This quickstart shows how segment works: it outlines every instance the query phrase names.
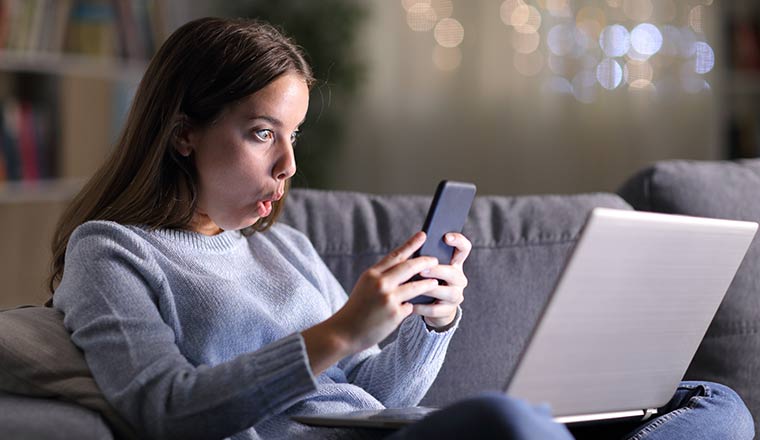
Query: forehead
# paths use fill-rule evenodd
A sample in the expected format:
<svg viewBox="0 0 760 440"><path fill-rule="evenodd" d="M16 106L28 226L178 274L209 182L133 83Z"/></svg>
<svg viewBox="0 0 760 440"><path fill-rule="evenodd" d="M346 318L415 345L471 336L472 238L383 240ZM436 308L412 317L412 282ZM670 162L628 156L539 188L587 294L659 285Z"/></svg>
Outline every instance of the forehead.
<svg viewBox="0 0 760 440"><path fill-rule="evenodd" d="M272 117L286 122L292 120L299 121L303 119L308 108L309 96L309 90L305 80L301 76L294 74L287 74L279 77L260 90L238 101L230 107L230 113L240 117L251 118L266 116Z"/></svg>

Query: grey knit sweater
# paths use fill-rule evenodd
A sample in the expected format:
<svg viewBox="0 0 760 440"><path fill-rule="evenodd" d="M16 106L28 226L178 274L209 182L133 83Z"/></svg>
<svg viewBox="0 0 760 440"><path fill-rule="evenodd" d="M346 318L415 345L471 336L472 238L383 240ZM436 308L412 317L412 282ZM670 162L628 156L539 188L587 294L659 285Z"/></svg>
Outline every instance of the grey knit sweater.
<svg viewBox="0 0 760 440"><path fill-rule="evenodd" d="M422 399L438 372L455 326L443 333L429 331L420 317L413 314L402 324L397 339L381 351L377 346L344 359L315 378L310 370L301 331L328 318L344 304L348 296L302 233L279 223L267 231L246 237L237 231L226 231L215 236L168 229L154 231L102 221L87 222L75 230L68 244L63 279L54 296L54 306L65 314L65 325L72 333L72 341L83 350L90 369L107 400L144 435L156 438L361 438L362 431L311 428L289 420L291 415L415 405Z"/></svg>

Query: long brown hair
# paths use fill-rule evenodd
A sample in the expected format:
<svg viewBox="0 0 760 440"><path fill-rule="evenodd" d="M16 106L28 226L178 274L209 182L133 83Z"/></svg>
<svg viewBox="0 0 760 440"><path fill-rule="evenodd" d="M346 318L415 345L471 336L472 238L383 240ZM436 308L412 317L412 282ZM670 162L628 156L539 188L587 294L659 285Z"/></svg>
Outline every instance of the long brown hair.
<svg viewBox="0 0 760 440"><path fill-rule="evenodd" d="M180 130L212 123L226 107L260 90L283 74L293 72L300 74L310 87L314 81L311 69L299 47L274 27L259 20L204 18L187 23L176 30L163 44L150 62L138 88L123 129L112 154L89 180L67 208L58 223L52 242L52 265L48 286L52 294L63 275L66 249L71 234L82 223L93 220L109 220L124 224L139 224L154 228L187 228L197 207L198 182L192 155L184 157L174 149L174 141ZM274 203L272 214L243 230L246 235L265 230L273 224L281 212L285 197Z"/></svg>

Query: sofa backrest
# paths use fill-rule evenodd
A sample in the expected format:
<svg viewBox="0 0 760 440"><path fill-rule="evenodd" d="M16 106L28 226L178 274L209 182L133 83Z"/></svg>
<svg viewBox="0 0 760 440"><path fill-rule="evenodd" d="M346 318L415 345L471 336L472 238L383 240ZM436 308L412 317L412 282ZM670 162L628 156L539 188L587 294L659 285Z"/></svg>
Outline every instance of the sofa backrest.
<svg viewBox="0 0 760 440"><path fill-rule="evenodd" d="M459 330L452 340L443 369L422 403L433 406L442 405L487 390L498 390L504 387L516 363L523 346L552 290L590 210L595 207L632 209L617 195L600 193L583 195L506 197L500 196L476 197L463 232L473 242L473 251L463 267L469 281L462 307L463 315ZM383 196L346 192L293 189L288 197L282 221L306 233L328 266L349 294L361 273L421 228L432 196Z"/></svg>

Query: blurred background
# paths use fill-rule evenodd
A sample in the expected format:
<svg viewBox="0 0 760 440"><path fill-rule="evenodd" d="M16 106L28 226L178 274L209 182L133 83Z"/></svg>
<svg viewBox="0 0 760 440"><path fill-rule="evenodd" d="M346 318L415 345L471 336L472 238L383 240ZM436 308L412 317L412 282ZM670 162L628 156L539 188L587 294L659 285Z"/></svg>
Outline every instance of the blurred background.
<svg viewBox="0 0 760 440"><path fill-rule="evenodd" d="M43 279L47 271L50 237L61 210L111 150L149 57L172 31L189 20L206 15L264 18L279 26L305 48L318 79L297 151L298 169L295 186L386 193L431 194L441 178L475 181L481 194L530 194L614 191L639 168L661 159L730 159L760 156L760 6L753 0L255 0L242 1L172 0L0 0L0 251L1 307L44 300Z"/></svg>

